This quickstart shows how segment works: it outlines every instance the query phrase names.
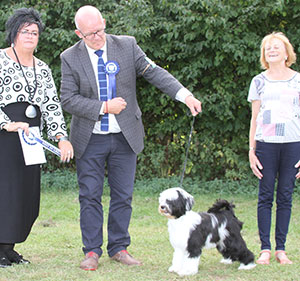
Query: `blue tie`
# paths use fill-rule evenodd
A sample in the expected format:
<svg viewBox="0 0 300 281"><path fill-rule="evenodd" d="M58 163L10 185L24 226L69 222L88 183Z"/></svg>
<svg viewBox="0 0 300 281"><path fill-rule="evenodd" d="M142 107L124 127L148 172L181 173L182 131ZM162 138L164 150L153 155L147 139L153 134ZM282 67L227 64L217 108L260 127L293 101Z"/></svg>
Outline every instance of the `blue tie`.
<svg viewBox="0 0 300 281"><path fill-rule="evenodd" d="M98 60L98 78L100 93L100 100L102 101L106 101L108 100L107 93L107 82L105 70L105 65L102 57L103 51L104 50L98 50L94 53L99 57ZM101 130L104 131L108 131L109 125L109 120L108 113L107 113L103 115L101 121Z"/></svg>

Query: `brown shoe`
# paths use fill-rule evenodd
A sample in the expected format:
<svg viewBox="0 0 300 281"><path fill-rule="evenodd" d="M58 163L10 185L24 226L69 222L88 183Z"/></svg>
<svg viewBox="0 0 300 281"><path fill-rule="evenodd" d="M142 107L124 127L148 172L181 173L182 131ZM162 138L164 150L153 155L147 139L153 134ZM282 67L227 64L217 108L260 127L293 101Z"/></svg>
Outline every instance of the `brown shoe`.
<svg viewBox="0 0 300 281"><path fill-rule="evenodd" d="M96 253L91 251L86 254L85 259L81 262L80 267L81 269L86 270L90 270L92 271L97 270L98 266L98 261L99 257Z"/></svg>
<svg viewBox="0 0 300 281"><path fill-rule="evenodd" d="M139 266L143 264L139 261L133 258L127 251L128 250L121 250L113 256L112 255L111 259L122 263L122 264L129 265L135 265Z"/></svg>

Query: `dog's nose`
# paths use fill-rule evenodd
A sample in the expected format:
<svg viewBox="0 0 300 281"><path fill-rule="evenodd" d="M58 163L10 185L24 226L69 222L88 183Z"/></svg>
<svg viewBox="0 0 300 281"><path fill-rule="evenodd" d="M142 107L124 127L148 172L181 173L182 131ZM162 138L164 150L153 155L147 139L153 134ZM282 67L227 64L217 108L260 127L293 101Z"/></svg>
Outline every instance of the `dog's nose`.
<svg viewBox="0 0 300 281"><path fill-rule="evenodd" d="M163 205L160 206L161 210L164 210L166 207Z"/></svg>

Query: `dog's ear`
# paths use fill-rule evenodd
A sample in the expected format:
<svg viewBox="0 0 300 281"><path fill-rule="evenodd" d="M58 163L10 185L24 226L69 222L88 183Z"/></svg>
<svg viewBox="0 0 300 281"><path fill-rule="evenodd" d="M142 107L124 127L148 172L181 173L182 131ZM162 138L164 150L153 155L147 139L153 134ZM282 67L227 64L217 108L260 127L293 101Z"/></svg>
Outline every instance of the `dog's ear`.
<svg viewBox="0 0 300 281"><path fill-rule="evenodd" d="M178 192L178 196L184 198L185 202L185 209L186 211L190 211L192 208L194 204L194 200L193 196L184 190L182 189L180 189L176 192Z"/></svg>
<svg viewBox="0 0 300 281"><path fill-rule="evenodd" d="M194 198L191 196L190 196L185 199L187 199L186 206L186 210L189 211L191 210L194 204Z"/></svg>

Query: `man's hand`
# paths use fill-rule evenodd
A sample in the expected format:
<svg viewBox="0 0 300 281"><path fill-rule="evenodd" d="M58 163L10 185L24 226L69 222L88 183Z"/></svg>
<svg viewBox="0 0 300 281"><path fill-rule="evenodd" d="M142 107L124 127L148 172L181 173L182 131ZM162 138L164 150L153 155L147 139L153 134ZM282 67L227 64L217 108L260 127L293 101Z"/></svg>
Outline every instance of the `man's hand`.
<svg viewBox="0 0 300 281"><path fill-rule="evenodd" d="M117 97L107 101L107 110L105 110L105 113L118 114L123 110L126 108L127 104L125 100L124 99L120 97Z"/></svg>
<svg viewBox="0 0 300 281"><path fill-rule="evenodd" d="M201 104L201 102L197 99L192 96L192 95L185 97L185 102L187 106L188 106L190 110L192 115L195 116L202 111Z"/></svg>

